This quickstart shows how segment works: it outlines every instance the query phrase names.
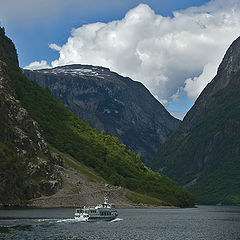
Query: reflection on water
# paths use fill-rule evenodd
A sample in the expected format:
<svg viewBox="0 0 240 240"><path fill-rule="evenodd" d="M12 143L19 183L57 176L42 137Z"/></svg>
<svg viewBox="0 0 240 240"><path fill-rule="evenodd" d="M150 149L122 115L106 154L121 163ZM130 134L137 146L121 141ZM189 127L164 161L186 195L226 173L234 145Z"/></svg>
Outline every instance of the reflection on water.
<svg viewBox="0 0 240 240"><path fill-rule="evenodd" d="M96 222L80 222L73 218L75 209L42 209L0 210L0 239L54 239L56 240L95 239L123 239L166 240L180 240L206 240L210 239L223 240L240 240L240 207L212 206L199 206L198 208L186 209L122 209L118 210L119 214L119 218L109 222L100 221Z"/></svg>

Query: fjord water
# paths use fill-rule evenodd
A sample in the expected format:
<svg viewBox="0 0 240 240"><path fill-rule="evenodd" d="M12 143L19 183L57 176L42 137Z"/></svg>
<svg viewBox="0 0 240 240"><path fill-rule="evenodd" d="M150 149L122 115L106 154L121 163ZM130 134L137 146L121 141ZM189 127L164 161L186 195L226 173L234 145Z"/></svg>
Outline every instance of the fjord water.
<svg viewBox="0 0 240 240"><path fill-rule="evenodd" d="M110 222L79 222L73 219L74 209L42 209L8 210L0 210L0 239L22 239L26 240L31 239L43 239L66 240L109 239L129 239L134 240L138 239L149 240L199 240L213 240L240 240L240 207L232 206L198 206L197 208L181 209L120 209L118 221Z"/></svg>

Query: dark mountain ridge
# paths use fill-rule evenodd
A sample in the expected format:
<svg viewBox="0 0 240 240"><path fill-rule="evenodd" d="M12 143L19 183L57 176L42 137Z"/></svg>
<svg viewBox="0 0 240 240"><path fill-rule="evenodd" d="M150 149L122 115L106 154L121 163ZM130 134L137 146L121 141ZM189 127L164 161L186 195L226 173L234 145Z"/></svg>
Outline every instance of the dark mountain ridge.
<svg viewBox="0 0 240 240"><path fill-rule="evenodd" d="M82 65L77 64L73 65L63 66L51 69L33 70L24 70L25 75L42 87L50 89L54 97L61 100L71 111L90 123L92 127L106 131L106 133L118 137L119 141L135 152L140 154L143 162L149 163L160 145L167 139L180 123L180 121L172 117L167 111L150 93L140 82L137 82L113 72L106 68L87 65Z"/></svg>
<svg viewBox="0 0 240 240"><path fill-rule="evenodd" d="M240 203L240 197L240 118L240 38L237 38L232 44L227 51L218 69L217 75L205 88L174 134L160 149L153 163L153 169L157 170L167 175L176 180L181 184L186 186L197 195L198 201L202 203Z"/></svg>

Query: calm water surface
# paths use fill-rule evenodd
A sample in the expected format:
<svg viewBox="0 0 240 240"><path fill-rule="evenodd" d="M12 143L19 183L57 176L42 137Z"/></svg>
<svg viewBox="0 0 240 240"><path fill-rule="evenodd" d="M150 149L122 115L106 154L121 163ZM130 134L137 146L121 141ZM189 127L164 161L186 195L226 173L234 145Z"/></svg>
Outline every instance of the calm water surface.
<svg viewBox="0 0 240 240"><path fill-rule="evenodd" d="M38 239L71 240L80 239L78 240L107 239L122 240L129 239L134 240L138 239L149 240L200 240L240 240L240 207L212 206L198 206L197 208L187 209L118 209L119 215L118 221L112 222L78 222L73 219L75 209L48 209L14 210L0 210L0 239L15 239L19 240Z"/></svg>

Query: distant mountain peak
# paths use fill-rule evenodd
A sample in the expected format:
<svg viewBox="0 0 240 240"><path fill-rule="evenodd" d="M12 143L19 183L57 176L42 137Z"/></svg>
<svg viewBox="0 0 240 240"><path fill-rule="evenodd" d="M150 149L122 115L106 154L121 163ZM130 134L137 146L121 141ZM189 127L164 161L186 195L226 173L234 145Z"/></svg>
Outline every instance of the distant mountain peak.
<svg viewBox="0 0 240 240"><path fill-rule="evenodd" d="M72 64L72 65L59 66L59 67L43 69L38 70L34 70L34 71L49 74L60 74L71 75L77 77L90 77L103 78L110 74L110 69L104 67L100 67L96 66L88 65Z"/></svg>
<svg viewBox="0 0 240 240"><path fill-rule="evenodd" d="M104 130L109 134L119 137L120 142L126 144L128 148L140 154L145 163L149 163L160 145L168 138L178 125L180 121L171 116L167 111L151 94L141 83L120 75L111 71L107 68L95 66L74 64L76 65L72 65L62 66L51 69L45 69L32 71L24 70L24 73L32 80L45 88L49 88L54 96L62 101L71 111L90 123L92 127L97 128L99 131Z"/></svg>

